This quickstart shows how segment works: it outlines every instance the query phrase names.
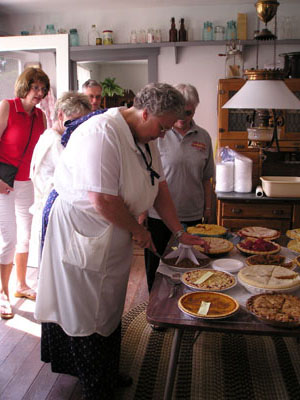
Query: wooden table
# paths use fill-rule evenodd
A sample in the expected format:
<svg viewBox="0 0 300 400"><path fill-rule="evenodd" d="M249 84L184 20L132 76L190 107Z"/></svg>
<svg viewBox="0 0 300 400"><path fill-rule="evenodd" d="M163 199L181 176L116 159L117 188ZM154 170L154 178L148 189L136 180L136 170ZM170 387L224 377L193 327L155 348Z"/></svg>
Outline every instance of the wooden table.
<svg viewBox="0 0 300 400"><path fill-rule="evenodd" d="M182 284L177 289L176 296L168 298L172 285L168 278L160 273L156 273L155 281L150 294L149 303L147 310L147 321L152 324L158 325L162 327L171 327L175 328L170 357L164 396L164 400L171 400L182 336L185 329L194 329L200 331L215 331L227 333L239 333L261 335L275 335L299 337L300 333L300 329L284 329L264 324L247 311L244 305L245 299L252 295L239 285L225 292L238 300L241 307L238 312L230 318L211 321L192 317L179 310L177 303L181 295L191 291ZM292 294L300 295L300 289Z"/></svg>

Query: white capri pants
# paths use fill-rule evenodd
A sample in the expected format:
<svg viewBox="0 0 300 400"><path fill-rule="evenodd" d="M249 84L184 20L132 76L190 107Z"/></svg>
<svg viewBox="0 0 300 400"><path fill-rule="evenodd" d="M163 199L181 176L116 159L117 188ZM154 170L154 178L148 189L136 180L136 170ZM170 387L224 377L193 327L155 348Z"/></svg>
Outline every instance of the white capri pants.
<svg viewBox="0 0 300 400"><path fill-rule="evenodd" d="M15 252L20 253L27 253L29 250L29 244L32 218L32 214L30 214L29 209L34 201L34 193L33 184L31 180L27 181L14 181L14 190L8 194L0 194L0 264L9 264L13 262Z"/></svg>

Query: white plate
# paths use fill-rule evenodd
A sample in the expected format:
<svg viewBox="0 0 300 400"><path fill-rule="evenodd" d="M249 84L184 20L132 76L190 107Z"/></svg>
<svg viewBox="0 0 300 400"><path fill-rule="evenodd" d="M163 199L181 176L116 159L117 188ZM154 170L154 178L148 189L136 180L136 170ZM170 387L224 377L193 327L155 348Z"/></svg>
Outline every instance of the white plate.
<svg viewBox="0 0 300 400"><path fill-rule="evenodd" d="M242 267L243 269L244 263L241 261L236 259L228 258L222 258L213 261L212 266L215 269L221 271L233 273L238 272Z"/></svg>

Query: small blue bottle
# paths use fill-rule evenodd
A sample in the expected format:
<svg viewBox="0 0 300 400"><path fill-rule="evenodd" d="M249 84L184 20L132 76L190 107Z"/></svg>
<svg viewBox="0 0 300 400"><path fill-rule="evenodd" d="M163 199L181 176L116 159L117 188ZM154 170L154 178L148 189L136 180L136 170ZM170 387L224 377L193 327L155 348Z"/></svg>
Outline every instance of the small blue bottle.
<svg viewBox="0 0 300 400"><path fill-rule="evenodd" d="M46 25L45 35L46 34L56 34L56 31L53 24L50 24Z"/></svg>

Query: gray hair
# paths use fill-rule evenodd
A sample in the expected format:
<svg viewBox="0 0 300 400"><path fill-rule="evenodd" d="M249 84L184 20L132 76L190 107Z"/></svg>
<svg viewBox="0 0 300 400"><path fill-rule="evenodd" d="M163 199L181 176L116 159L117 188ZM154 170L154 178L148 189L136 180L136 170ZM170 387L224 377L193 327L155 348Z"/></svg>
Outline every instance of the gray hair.
<svg viewBox="0 0 300 400"><path fill-rule="evenodd" d="M89 100L87 96L78 92L70 91L62 94L62 95L57 101L55 105L54 116L54 120L57 120L59 110L62 111L65 115L68 118L75 114L85 114L91 112L91 105Z"/></svg>
<svg viewBox="0 0 300 400"><path fill-rule="evenodd" d="M198 92L196 88L192 85L190 84L186 84L180 83L182 84L177 84L173 86L183 95L183 96L185 100L186 104L190 104L194 106L196 108L200 102Z"/></svg>
<svg viewBox="0 0 300 400"><path fill-rule="evenodd" d="M150 83L140 90L135 97L133 105L137 110L146 109L151 114L155 116L160 116L167 113L172 113L176 114L180 118L184 114L184 110L185 102L182 94L176 89L172 86L168 84L162 83Z"/></svg>
<svg viewBox="0 0 300 400"><path fill-rule="evenodd" d="M102 87L100 83L95 80L91 79L88 79L87 81L83 83L82 87L82 91L83 91L88 88L97 86L101 88L102 90Z"/></svg>

